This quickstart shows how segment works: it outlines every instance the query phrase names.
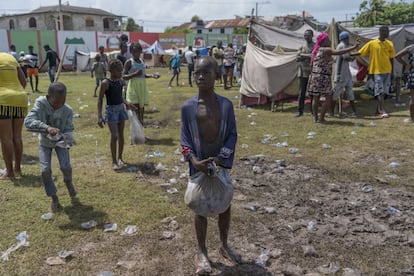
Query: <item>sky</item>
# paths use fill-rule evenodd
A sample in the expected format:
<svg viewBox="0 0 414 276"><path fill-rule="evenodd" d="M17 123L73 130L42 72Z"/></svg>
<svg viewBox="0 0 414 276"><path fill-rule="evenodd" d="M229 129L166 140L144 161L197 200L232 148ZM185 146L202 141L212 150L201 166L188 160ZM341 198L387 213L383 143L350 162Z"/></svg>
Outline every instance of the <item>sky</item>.
<svg viewBox="0 0 414 276"><path fill-rule="evenodd" d="M90 7L102 9L115 14L133 18L138 25L143 26L145 32L163 32L166 27L178 26L183 23L191 21L191 18L195 15L204 20L223 19L234 19L236 15L244 17L252 14L252 9L255 9L253 14L256 14L256 5L258 15L267 17L289 15L295 14L299 15L304 11L308 12L314 16L318 21L328 23L334 18L338 21L350 20L359 10L359 6L362 0L267 0L258 1L238 0L127 0L61 0L63 5L69 4L73 6ZM41 6L59 5L59 0L16 0L8 1L2 0L0 3L0 14L6 14L27 13ZM407 0L410 4L414 0Z"/></svg>

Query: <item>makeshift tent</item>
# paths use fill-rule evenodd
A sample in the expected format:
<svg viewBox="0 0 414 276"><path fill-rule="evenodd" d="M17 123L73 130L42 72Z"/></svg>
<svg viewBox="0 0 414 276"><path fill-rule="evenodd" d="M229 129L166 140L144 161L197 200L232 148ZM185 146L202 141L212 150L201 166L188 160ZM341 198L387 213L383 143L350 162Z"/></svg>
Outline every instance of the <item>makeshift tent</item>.
<svg viewBox="0 0 414 276"><path fill-rule="evenodd" d="M167 54L161 45L158 40L157 40L149 47L143 50L144 53L156 55L165 55Z"/></svg>
<svg viewBox="0 0 414 276"><path fill-rule="evenodd" d="M81 72L90 71L92 68L93 63L95 58L98 53L96 52L91 52L87 53L80 51L76 50L75 53L74 66L75 64L76 70L77 72Z"/></svg>
<svg viewBox="0 0 414 276"><path fill-rule="evenodd" d="M252 21L250 28L250 40L256 42L254 44L248 40L243 68L240 92L241 94L241 105L249 105L264 104L270 101L275 101L297 96L298 94L298 87L297 78L298 64L295 59L298 48L304 43L303 32L299 33L285 30ZM306 25L304 29L312 29L311 25ZM318 30L313 30L315 34L319 34Z"/></svg>
<svg viewBox="0 0 414 276"><path fill-rule="evenodd" d="M167 54L166 52L158 41L155 41L154 43L145 49L143 49L144 57L145 62L147 66L161 66L159 61L159 57L162 55L166 55Z"/></svg>

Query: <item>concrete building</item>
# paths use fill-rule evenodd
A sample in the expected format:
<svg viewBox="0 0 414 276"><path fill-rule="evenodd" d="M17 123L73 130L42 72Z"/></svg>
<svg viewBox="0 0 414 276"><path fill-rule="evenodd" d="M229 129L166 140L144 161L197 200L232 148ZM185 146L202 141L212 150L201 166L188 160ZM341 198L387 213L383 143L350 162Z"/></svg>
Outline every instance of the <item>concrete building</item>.
<svg viewBox="0 0 414 276"><path fill-rule="evenodd" d="M13 30L54 30L77 31L120 31L122 23L122 16L113 14L109 12L100 9L72 6L68 4L62 5L40 7L28 13L9 15L4 15L0 17L0 29Z"/></svg>
<svg viewBox="0 0 414 276"><path fill-rule="evenodd" d="M250 18L244 18L238 17L234 19L228 19L214 20L208 21L198 20L194 22L185 23L181 25L174 28L176 30L187 29L191 29L194 34L233 34L234 30L238 28L241 29L248 28L250 23Z"/></svg>

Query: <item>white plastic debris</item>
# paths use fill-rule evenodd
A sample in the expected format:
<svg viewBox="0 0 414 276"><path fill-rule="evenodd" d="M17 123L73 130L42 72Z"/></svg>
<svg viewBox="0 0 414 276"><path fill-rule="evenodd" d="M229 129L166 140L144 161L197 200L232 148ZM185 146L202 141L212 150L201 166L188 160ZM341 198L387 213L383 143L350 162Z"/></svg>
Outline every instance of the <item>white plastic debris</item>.
<svg viewBox="0 0 414 276"><path fill-rule="evenodd" d="M91 220L86 222L81 223L81 228L88 230L93 228L96 227L97 223L95 220Z"/></svg>
<svg viewBox="0 0 414 276"><path fill-rule="evenodd" d="M121 235L125 235L130 236L137 234L138 229L136 225L128 225L121 233Z"/></svg>
<svg viewBox="0 0 414 276"><path fill-rule="evenodd" d="M10 253L15 251L19 249L19 248L23 246L28 247L29 245L29 244L28 240L29 236L26 231L22 231L24 232L20 232L18 236L16 236L16 238L17 242L10 247L5 251L2 254L0 258L1 260L8 261Z"/></svg>
<svg viewBox="0 0 414 276"><path fill-rule="evenodd" d="M391 168L396 168L400 166L401 165L397 162L392 162L387 166Z"/></svg>
<svg viewBox="0 0 414 276"><path fill-rule="evenodd" d="M289 147L289 152L293 154L296 154L298 151L298 149L294 147L290 148Z"/></svg>
<svg viewBox="0 0 414 276"><path fill-rule="evenodd" d="M49 213L42 214L41 217L43 220L51 220L53 217L53 213L49 212Z"/></svg>
<svg viewBox="0 0 414 276"><path fill-rule="evenodd" d="M113 232L117 231L117 224L115 223L111 224L109 223L104 225L104 229L103 232Z"/></svg>
<svg viewBox="0 0 414 276"><path fill-rule="evenodd" d="M177 235L174 232L170 231L164 231L160 239L160 240L171 239L175 237Z"/></svg>
<svg viewBox="0 0 414 276"><path fill-rule="evenodd" d="M180 192L175 188L169 188L171 189L167 189L167 193L172 194L176 194Z"/></svg>

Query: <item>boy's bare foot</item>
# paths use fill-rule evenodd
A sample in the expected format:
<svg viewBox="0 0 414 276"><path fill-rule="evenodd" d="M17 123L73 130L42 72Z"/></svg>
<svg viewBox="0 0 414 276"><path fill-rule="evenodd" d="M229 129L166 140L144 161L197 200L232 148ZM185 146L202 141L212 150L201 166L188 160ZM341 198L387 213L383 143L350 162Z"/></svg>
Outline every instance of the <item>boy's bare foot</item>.
<svg viewBox="0 0 414 276"><path fill-rule="evenodd" d="M197 266L196 273L198 275L207 275L211 273L212 271L212 270L208 257L201 253L199 253L195 256L196 268Z"/></svg>
<svg viewBox="0 0 414 276"><path fill-rule="evenodd" d="M231 261L236 264L240 264L242 260L240 255L234 252L229 248L227 247L223 247L223 245L220 249L220 254L225 258Z"/></svg>
<svg viewBox="0 0 414 276"><path fill-rule="evenodd" d="M14 176L10 176L6 173L7 174L0 175L0 180L13 180L14 178Z"/></svg>
<svg viewBox="0 0 414 276"><path fill-rule="evenodd" d="M14 176L17 178L21 177L22 176L22 172L19 170L15 170L14 172Z"/></svg>
<svg viewBox="0 0 414 276"><path fill-rule="evenodd" d="M125 166L127 164L121 159L119 159L118 162L118 166L121 167Z"/></svg>

